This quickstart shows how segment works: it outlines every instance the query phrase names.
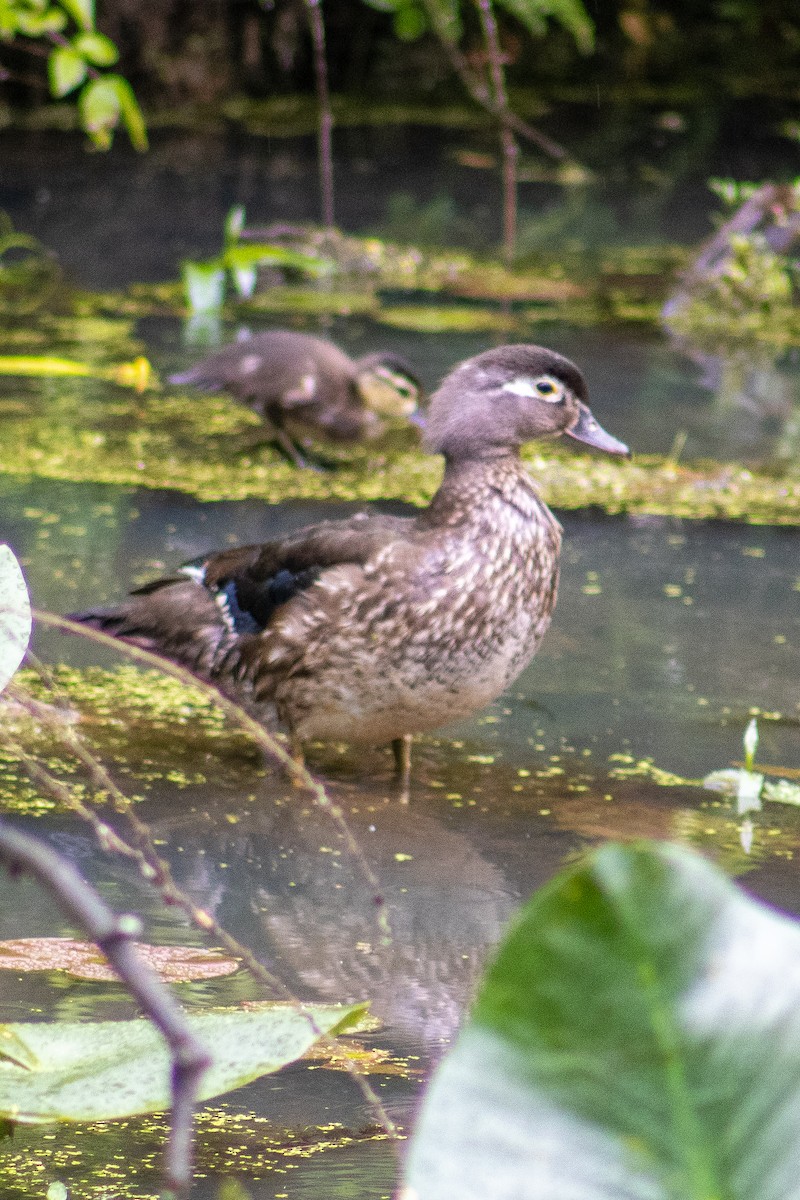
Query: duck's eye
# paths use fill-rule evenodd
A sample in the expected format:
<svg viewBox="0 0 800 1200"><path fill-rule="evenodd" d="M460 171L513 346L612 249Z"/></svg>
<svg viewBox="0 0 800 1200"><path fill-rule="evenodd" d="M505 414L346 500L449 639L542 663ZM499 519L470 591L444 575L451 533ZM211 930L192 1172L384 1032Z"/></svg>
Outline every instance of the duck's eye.
<svg viewBox="0 0 800 1200"><path fill-rule="evenodd" d="M535 379L528 377L517 377L503 384L501 389L516 395L544 400L549 403L557 403L561 401L564 393L564 389L560 381L549 376L545 376Z"/></svg>
<svg viewBox="0 0 800 1200"><path fill-rule="evenodd" d="M537 380L535 385L538 396L550 403L558 403L563 397L564 390L560 382L550 377L544 377Z"/></svg>

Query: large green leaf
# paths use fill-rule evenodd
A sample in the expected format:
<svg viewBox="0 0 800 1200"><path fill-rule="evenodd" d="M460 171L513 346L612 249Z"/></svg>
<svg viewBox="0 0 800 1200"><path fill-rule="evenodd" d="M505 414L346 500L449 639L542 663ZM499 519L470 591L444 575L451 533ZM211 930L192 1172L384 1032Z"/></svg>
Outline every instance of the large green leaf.
<svg viewBox="0 0 800 1200"><path fill-rule="evenodd" d="M698 856L673 846L611 846L561 875L532 899L511 929L486 979L470 1022L432 1083L409 1159L408 1183L417 1200L576 1200L792 1200L800 1195L800 927L743 896L722 873Z"/></svg>
<svg viewBox="0 0 800 1200"><path fill-rule="evenodd" d="M119 1022L56 1023L44 1022L0 1026L0 1047L10 1058L0 1057L0 1115L15 1122L33 1124L67 1120L82 1121L112 1119L167 1109L171 1102L170 1086L171 1060L165 1041L150 1021L143 1019ZM241 1086L296 1060L317 1041L321 1033L336 1034L355 1024L367 1008L362 1004L346 1006L322 1005L307 1008L309 1019L291 1005L270 1004L241 1011L219 1011L190 1015L187 1019L193 1031L210 1050L214 1061L202 1078L198 1098L202 1101Z"/></svg>
<svg viewBox="0 0 800 1200"><path fill-rule="evenodd" d="M19 667L28 645L32 625L30 601L21 568L11 549L6 545L0 545L0 692L4 688Z"/></svg>

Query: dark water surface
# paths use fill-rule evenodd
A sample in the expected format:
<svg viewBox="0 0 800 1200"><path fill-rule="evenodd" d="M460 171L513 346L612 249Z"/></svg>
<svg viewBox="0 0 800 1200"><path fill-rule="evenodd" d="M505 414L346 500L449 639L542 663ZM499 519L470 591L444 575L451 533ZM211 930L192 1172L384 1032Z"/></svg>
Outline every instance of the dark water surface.
<svg viewBox="0 0 800 1200"><path fill-rule="evenodd" d="M752 711L760 714L759 761L780 769L800 769L800 530L560 514L565 528L561 591L554 622L537 657L508 693L483 714L416 745L412 805L401 807L392 791L389 751L317 747L309 760L341 807L387 902L393 941L382 946L371 884L328 817L252 754L228 757L176 722L166 749L183 772L187 753L196 755L197 780L150 779L140 808L180 884L305 1000L370 999L383 1026L364 1040L409 1058L412 1076L374 1075L373 1082L392 1115L408 1127L424 1076L452 1039L490 951L517 904L580 850L610 837L666 837L700 847L778 907L800 914L800 811L773 805L757 816L751 853L742 848L738 818L729 805L688 782L741 758L741 738ZM265 539L351 507L257 502L202 504L176 493L1 477L0 537L19 553L36 606L60 612L107 600L207 549ZM797 412L797 371L790 357L764 364L694 363L657 335L551 326L530 333L577 360L587 374L598 419L639 452L667 452L683 430L687 456L779 458L791 451L785 410ZM64 202L98 180L106 160L56 156L41 196L31 193L38 142L13 191L20 225L58 243L68 265L96 285L173 275L177 256L215 251L221 215L234 200L258 207L262 177L253 165L248 193L244 159L227 175L207 149L171 165L167 138L145 170L120 151L130 206L113 213L125 188L91 198L95 221ZM26 1200L45 1194L48 1180L89 1178L73 1195L155 1196L162 1125L132 1121L100 1132L20 1129L2 1148L4 1198ZM213 1197L230 1131L214 1125L220 1112L270 1118L279 1134L337 1121L357 1136L373 1119L349 1078L300 1064L206 1108L199 1130L199 1197ZM387 1143L358 1139L314 1155L286 1158L259 1144L242 1161L241 1174L255 1200L370 1200L390 1194L396 1165ZM62 816L23 821L66 853L117 909L141 912L148 942L201 945L201 938L126 865L101 855L83 824ZM0 1019L122 1017L132 1013L123 989L65 977L2 973ZM352 353L386 345L408 355L430 387L457 361L487 347L487 338L405 335L355 320L329 330ZM0 938L76 933L30 880L0 877ZM146 321L139 331L162 376L196 357L175 322ZM259 989L242 971L232 978L177 988L189 1008L259 998ZM77 639L40 631L35 648L49 662L113 661ZM283 142L270 155L275 216L285 171L286 202L305 194ZM157 254L136 223L153 217L159 177L164 184ZM140 730L139 754L164 760L165 745ZM747 400L755 394L779 398L780 420ZM376 197L363 185L364 223L379 216ZM131 789L130 760L123 753L110 766ZM427 161L420 149L417 176L407 184L422 190Z"/></svg>

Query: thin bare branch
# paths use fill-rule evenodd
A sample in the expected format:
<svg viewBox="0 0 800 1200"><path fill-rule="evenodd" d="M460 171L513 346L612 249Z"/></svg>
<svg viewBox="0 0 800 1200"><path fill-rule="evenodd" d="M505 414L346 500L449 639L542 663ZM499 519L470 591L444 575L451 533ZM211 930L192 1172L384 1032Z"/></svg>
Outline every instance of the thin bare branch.
<svg viewBox="0 0 800 1200"><path fill-rule="evenodd" d="M72 865L36 838L16 830L0 818L0 860L13 875L26 870L51 892L67 916L96 943L147 1016L164 1036L172 1055L172 1108L165 1164L167 1184L178 1196L188 1196L191 1180L192 1119L197 1092L203 1073L212 1062L210 1054L193 1033L180 1006L155 973L141 957L133 941L142 933L138 917L116 915Z"/></svg>
<svg viewBox="0 0 800 1200"><path fill-rule="evenodd" d="M513 260L516 240L517 216L517 171L518 149L509 119L510 113L500 41L492 0L474 0L479 14L486 47L494 110L497 114L502 158L503 210L503 247L505 260L509 263Z"/></svg>
<svg viewBox="0 0 800 1200"><path fill-rule="evenodd" d="M13 684L9 687L14 700L55 733L86 768L96 789L108 795L117 811L127 819L136 844L131 846L90 808L81 802L67 787L32 758L21 746L6 737L6 742L34 780L92 826L102 850L118 853L135 861L144 879L156 887L165 903L184 912L191 922L241 961L254 977L274 993L288 1000L308 1020L313 1031L331 1051L335 1041L318 1027L313 1015L280 979L270 973L249 948L238 941L206 910L195 904L178 886L168 863L158 854L148 826L138 817L133 802L125 795L72 726L64 722L52 708L35 700ZM382 897L377 894L378 882L347 824L340 807L331 801L321 784L237 704L220 693L217 688L170 661L92 629L56 615L34 610L34 619L109 646L126 656L178 678L181 682L206 693L268 753L277 758L298 783L312 793L314 800L332 816L376 893L374 897L383 946L389 947L392 938ZM341 1060L389 1137L396 1141L402 1135L368 1080L345 1054ZM50 687L56 682L45 666Z"/></svg>
<svg viewBox="0 0 800 1200"><path fill-rule="evenodd" d="M347 822L341 807L331 800L321 783L273 736L240 705L228 697L215 686L168 659L61 616L41 610L33 609L33 619L43 625L62 629L114 650L121 655L167 674L211 697L223 712L250 735L256 744L285 770L295 784L310 793L316 805L328 813L344 841L348 851L359 866L373 892L373 901L384 944L390 943L391 935L379 880L367 861Z"/></svg>
<svg viewBox="0 0 800 1200"><path fill-rule="evenodd" d="M312 39L314 71L318 105L318 161L320 177L321 205L323 224L329 231L334 225L334 190L332 141L333 119L329 89L324 25L322 15L321 0L304 0Z"/></svg>
<svg viewBox="0 0 800 1200"><path fill-rule="evenodd" d="M487 112L496 118L501 115L498 105L486 83L471 70L466 58L452 39L441 30L434 4L429 0L422 0L428 18L441 43L453 69L467 92L474 101ZM527 122L509 109L506 116L507 122L514 133L535 145L545 153L561 162L569 157L565 148Z"/></svg>

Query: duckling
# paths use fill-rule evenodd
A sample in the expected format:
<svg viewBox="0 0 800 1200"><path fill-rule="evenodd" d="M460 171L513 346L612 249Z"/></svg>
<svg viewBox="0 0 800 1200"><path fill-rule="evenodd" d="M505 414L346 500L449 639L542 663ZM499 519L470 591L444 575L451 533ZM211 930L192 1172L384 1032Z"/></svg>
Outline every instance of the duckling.
<svg viewBox="0 0 800 1200"><path fill-rule="evenodd" d="M299 757L304 743L314 739L364 744L392 743L403 799L408 799L411 736L472 715L499 696L531 660L549 624L557 595L561 527L541 498L520 457L520 447L529 440L562 436L613 455L629 456L628 447L601 428L588 407L585 379L574 363L542 346L509 345L482 353L454 368L431 399L425 435L428 449L445 457L444 479L428 508L409 518L363 512L343 520L323 521L275 541L213 553L139 589L122 606L77 613L78 620L178 661L250 707L268 727L286 730Z"/></svg>
<svg viewBox="0 0 800 1200"><path fill-rule="evenodd" d="M188 371L170 376L170 383L194 385L205 391L227 390L261 416L269 433L266 440L274 442L295 465L306 466L306 461L286 426L308 428L336 441L367 440L383 431L386 417L411 417L416 411L422 388L411 368L401 357L388 352L376 352L354 361L330 341L299 332L275 330L254 335L218 350Z"/></svg>

